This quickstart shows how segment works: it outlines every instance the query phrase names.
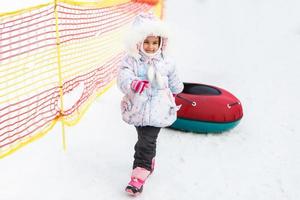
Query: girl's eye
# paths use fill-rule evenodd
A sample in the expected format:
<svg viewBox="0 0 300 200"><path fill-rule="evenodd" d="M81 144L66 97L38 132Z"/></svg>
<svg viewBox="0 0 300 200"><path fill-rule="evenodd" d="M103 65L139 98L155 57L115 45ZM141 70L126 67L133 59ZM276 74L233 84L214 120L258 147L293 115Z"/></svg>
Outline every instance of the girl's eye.
<svg viewBox="0 0 300 200"><path fill-rule="evenodd" d="M144 41L144 44L148 44L149 42L148 41Z"/></svg>

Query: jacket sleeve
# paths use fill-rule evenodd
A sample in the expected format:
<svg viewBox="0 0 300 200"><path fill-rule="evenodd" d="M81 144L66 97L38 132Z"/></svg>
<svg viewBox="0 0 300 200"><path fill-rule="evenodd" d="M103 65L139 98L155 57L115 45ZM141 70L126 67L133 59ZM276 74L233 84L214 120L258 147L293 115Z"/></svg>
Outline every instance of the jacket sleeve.
<svg viewBox="0 0 300 200"><path fill-rule="evenodd" d="M178 73L174 64L172 64L171 69L171 70L168 77L169 79L169 87L171 91L173 94L177 94L181 92L182 92L182 91L184 87L183 83L180 79L178 75Z"/></svg>
<svg viewBox="0 0 300 200"><path fill-rule="evenodd" d="M125 94L127 94L131 92L131 85L132 81L138 79L134 72L134 68L135 62L134 58L128 56L124 58L119 68L117 76L117 85L120 90Z"/></svg>

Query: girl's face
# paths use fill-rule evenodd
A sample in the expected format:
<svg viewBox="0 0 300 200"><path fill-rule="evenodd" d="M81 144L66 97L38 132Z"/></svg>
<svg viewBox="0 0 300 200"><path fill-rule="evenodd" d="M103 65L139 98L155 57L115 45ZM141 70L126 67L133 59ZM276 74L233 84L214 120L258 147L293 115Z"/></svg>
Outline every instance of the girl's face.
<svg viewBox="0 0 300 200"><path fill-rule="evenodd" d="M152 54L156 52L159 48L160 44L160 38L157 36L149 36L144 40L143 44L143 48L146 53Z"/></svg>

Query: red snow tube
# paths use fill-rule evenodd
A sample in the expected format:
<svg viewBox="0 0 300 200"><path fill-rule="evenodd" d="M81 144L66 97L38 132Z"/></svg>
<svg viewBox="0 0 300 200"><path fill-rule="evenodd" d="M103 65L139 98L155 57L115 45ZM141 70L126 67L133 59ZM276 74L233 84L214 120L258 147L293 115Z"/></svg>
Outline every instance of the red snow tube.
<svg viewBox="0 0 300 200"><path fill-rule="evenodd" d="M203 84L195 83L184 83L184 88L183 92L177 95L175 99L177 105L182 105L180 109L177 114L178 120L170 127L172 128L195 132L222 132L227 130L236 126L240 119L242 118L243 114L242 106L240 102L234 95L227 91L221 88L213 86Z"/></svg>

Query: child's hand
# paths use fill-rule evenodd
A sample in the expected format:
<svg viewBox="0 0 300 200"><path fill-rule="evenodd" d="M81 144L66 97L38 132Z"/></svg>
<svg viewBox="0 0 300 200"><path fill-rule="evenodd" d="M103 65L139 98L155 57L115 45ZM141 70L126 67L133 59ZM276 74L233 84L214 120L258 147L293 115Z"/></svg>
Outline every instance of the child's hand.
<svg viewBox="0 0 300 200"><path fill-rule="evenodd" d="M145 80L133 80L131 84L131 88L137 93L141 94L144 90L144 89L149 87L149 81Z"/></svg>

